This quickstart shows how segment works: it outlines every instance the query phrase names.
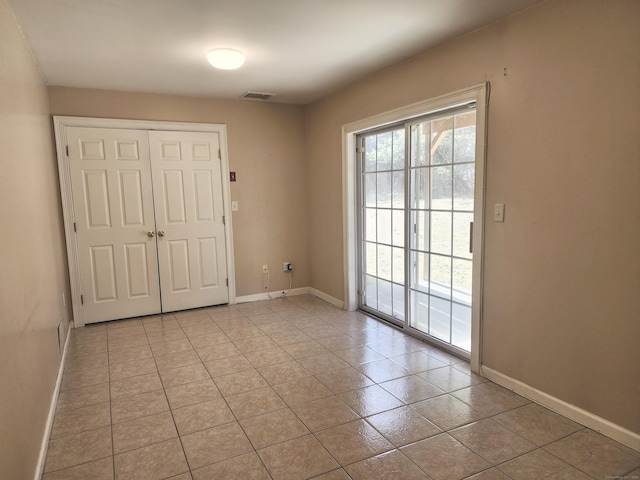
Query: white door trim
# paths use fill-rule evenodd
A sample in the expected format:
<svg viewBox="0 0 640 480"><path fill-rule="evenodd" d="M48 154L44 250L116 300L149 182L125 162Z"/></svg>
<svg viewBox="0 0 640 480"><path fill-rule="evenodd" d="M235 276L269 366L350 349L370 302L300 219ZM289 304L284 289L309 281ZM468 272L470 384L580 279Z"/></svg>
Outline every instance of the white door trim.
<svg viewBox="0 0 640 480"><path fill-rule="evenodd" d="M471 358L471 370L479 374L481 362L482 281L483 277L484 245L485 180L486 149L486 124L489 88L487 83L481 83L461 90L393 110L344 125L342 129L343 159L342 163L343 205L343 255L345 295L344 309L353 311L358 307L357 284L357 212L356 145L356 135L364 131L472 102L476 102L478 140L476 144L476 165L475 204L473 239L474 250L473 263L472 327L471 338L472 345Z"/></svg>
<svg viewBox="0 0 640 480"><path fill-rule="evenodd" d="M73 203L69 162L66 152L67 140L66 127L73 127L113 128L124 129L219 133L222 176L223 203L226 224L225 233L227 266L229 281L229 304L236 304L236 294L233 239L228 152L226 125L221 124L190 123L81 117L61 116L53 116L62 206L63 206L63 219L68 257L73 318L73 323L75 327L85 326L82 311L80 274L77 249L74 232L75 213L73 207Z"/></svg>

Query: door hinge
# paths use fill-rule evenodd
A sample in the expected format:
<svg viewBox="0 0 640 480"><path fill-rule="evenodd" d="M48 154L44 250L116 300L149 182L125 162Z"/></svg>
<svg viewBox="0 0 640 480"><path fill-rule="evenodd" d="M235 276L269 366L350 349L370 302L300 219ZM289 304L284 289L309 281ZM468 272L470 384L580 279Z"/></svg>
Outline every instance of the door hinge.
<svg viewBox="0 0 640 480"><path fill-rule="evenodd" d="M227 277L226 281L226 285L228 288L229 284L229 280Z"/></svg>
<svg viewBox="0 0 640 480"><path fill-rule="evenodd" d="M75 221L73 224L74 232L77 232L76 223Z"/></svg>
<svg viewBox="0 0 640 480"><path fill-rule="evenodd" d="M67 145L65 147L66 151L66 155L68 158L69 154L69 146Z"/></svg>
<svg viewBox="0 0 640 480"><path fill-rule="evenodd" d="M81 303L83 306L84 302L83 295L81 295Z"/></svg>
<svg viewBox="0 0 640 480"><path fill-rule="evenodd" d="M222 221L223 225L226 225L226 220L224 214L222 217Z"/></svg>
<svg viewBox="0 0 640 480"><path fill-rule="evenodd" d="M221 159L221 151L222 150L218 149L218 157L220 161Z"/></svg>

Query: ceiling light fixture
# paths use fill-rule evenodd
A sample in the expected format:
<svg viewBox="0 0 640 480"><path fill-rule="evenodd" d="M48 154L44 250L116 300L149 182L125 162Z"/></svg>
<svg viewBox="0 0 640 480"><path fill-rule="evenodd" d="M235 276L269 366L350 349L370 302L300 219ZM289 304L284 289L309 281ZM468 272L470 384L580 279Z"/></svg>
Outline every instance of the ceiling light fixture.
<svg viewBox="0 0 640 480"><path fill-rule="evenodd" d="M240 67L244 64L245 56L241 51L226 48L212 49L207 55L207 58L210 64L216 68L226 70L232 70Z"/></svg>

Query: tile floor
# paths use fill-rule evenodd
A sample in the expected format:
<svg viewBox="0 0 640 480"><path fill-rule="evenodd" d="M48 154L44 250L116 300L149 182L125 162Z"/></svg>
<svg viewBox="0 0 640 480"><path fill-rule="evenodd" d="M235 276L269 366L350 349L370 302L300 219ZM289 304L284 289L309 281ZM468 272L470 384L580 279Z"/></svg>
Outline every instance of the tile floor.
<svg viewBox="0 0 640 480"><path fill-rule="evenodd" d="M73 329L45 466L44 480L65 479L195 479L429 479L575 479L640 478L640 454L469 372L469 364L360 313L344 312L312 296L299 296L265 302L209 308Z"/></svg>

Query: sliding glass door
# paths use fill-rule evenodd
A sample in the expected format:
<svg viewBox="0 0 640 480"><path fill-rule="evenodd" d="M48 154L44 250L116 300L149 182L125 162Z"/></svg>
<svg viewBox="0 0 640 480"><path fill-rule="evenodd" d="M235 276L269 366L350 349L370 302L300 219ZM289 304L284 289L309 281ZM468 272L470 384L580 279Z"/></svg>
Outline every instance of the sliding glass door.
<svg viewBox="0 0 640 480"><path fill-rule="evenodd" d="M473 225L476 147L476 110L470 105L360 134L357 139L360 154L359 183L360 308L459 352L468 354L471 349L471 326L473 255L471 242Z"/></svg>

